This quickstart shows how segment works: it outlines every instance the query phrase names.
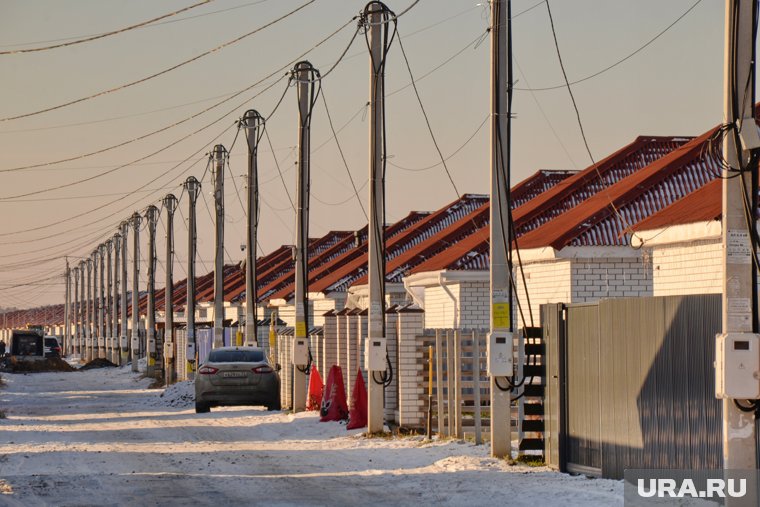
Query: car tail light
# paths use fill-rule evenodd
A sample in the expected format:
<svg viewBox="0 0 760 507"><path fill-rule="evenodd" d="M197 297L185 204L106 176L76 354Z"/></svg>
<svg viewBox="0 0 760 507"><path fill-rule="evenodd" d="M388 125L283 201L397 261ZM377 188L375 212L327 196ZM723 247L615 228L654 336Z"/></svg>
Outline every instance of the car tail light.
<svg viewBox="0 0 760 507"><path fill-rule="evenodd" d="M198 371L199 374L208 375L212 375L216 374L219 370L216 368L208 366L201 366Z"/></svg>
<svg viewBox="0 0 760 507"><path fill-rule="evenodd" d="M266 374L271 373L274 371L270 366L264 365L263 366L259 366L252 369L254 373L262 374Z"/></svg>

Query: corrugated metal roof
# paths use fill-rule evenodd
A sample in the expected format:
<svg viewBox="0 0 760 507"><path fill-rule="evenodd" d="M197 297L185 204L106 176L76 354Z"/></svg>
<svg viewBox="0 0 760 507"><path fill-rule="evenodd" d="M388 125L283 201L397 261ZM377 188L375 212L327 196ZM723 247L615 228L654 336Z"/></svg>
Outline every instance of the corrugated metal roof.
<svg viewBox="0 0 760 507"><path fill-rule="evenodd" d="M665 227L720 219L722 215L722 179L716 179L637 224L632 228L636 231L641 231L661 228Z"/></svg>

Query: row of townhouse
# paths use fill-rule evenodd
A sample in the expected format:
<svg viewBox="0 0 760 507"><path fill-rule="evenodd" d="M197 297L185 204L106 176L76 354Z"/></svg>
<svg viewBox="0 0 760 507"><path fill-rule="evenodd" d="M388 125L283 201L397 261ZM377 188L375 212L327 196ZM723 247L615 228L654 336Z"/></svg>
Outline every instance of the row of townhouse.
<svg viewBox="0 0 760 507"><path fill-rule="evenodd" d="M515 269L516 293L515 317L521 325L538 325L539 305L550 302L590 302L606 297L626 297L720 292L720 163L714 156L715 128L697 137L642 136L583 171L539 171L511 189L514 230L513 259L522 269ZM413 212L386 228L387 305L413 304L423 310L425 328L488 328L489 254L489 196L468 194L434 212ZM367 227L354 231L332 231L323 237L309 240L309 308L312 326L323 326L326 313L367 307ZM257 260L258 317L266 320L274 310L286 326L294 324L294 264L291 245L284 245ZM245 323L245 281L243 265L226 265L224 271L225 325L230 328ZM27 324L41 324L54 334L63 334L63 306L12 312L0 319L4 331ZM213 272L196 278L197 323L213 323ZM177 326L185 326L186 280L180 280L173 286L174 320ZM157 323L163 326L164 288L156 292ZM144 317L148 296L142 293L138 312Z"/></svg>

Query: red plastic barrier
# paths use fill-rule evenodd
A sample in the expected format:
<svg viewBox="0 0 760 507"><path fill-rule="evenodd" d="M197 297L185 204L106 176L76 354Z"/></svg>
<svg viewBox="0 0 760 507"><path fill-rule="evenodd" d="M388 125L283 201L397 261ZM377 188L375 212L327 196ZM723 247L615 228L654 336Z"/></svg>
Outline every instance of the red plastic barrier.
<svg viewBox="0 0 760 507"><path fill-rule="evenodd" d="M342 372L339 366L333 365L329 372L320 411L320 422L345 420L348 416L348 409L346 399L345 388L343 384Z"/></svg>
<svg viewBox="0 0 760 507"><path fill-rule="evenodd" d="M323 384L322 379L316 367L313 364L309 380L308 395L306 409L309 411L319 411L321 408L323 396Z"/></svg>
<svg viewBox="0 0 760 507"><path fill-rule="evenodd" d="M367 392L363 377L361 370L357 370L357 376L354 387L352 391L351 406L347 430L361 428L367 426L368 414L368 405Z"/></svg>

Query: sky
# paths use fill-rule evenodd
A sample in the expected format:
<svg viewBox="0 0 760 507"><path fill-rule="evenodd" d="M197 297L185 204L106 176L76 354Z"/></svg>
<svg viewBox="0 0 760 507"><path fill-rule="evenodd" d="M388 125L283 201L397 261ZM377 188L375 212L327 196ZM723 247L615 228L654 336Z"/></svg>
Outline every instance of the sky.
<svg viewBox="0 0 760 507"><path fill-rule="evenodd" d="M246 143L234 123L249 108L267 117L267 132L259 151L261 210L259 255L294 242L295 219L287 194L295 196L295 149L298 134L296 93L283 77L301 55L323 72L340 62L322 81L323 100L317 101L312 121L310 237L319 237L331 230L356 230L367 223L347 174L351 173L363 205L367 203L369 62L363 33L358 34L342 59L356 29L354 18L367 2L347 0L214 0L153 24L89 42L43 51L0 55L0 214L0 307L29 307L63 302L65 257L74 265L117 231L119 223L171 192L180 197L182 182L191 175L204 180L198 207L198 274L213 268L213 198L207 154L218 142L231 151L225 186L225 249L229 262L242 260L246 221L242 206L245 191ZM633 53L694 6L692 10L649 46L606 72L572 86L593 158L599 160L641 135L698 135L722 121L724 2L717 0L552 0L551 6L560 50L570 82L590 76ZM387 173L386 178L387 220L392 223L412 211L433 211L456 199L459 193L489 193L489 59L488 3L469 0L421 0L398 20L398 38L389 52L386 75ZM512 0L515 77L512 168L512 185L541 169L582 169L591 164L558 62L545 2ZM4 0L0 6L0 52L54 45L127 27L194 5L193 0L67 0ZM185 278L188 198L184 195L176 215L176 279ZM456 187L448 180L414 93L398 40L406 51L424 108ZM164 224L157 226L158 287L163 286ZM123 88L259 29L256 33L151 79ZM25 115L118 88L112 92L39 114ZM405 10L414 0L385 2L396 13ZM141 256L145 259L147 231L141 232ZM339 134L335 143L326 110ZM140 285L144 287L147 269L142 269ZM316 49L314 45L344 27Z"/></svg>

